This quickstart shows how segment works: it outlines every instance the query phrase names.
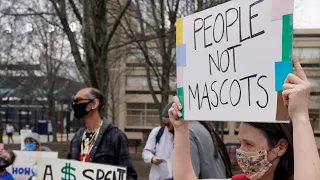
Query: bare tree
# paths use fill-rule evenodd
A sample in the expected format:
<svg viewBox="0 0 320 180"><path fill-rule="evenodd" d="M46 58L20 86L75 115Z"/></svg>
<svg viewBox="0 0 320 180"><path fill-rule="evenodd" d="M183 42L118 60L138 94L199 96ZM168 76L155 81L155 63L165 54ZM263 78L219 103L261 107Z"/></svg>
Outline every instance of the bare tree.
<svg viewBox="0 0 320 180"><path fill-rule="evenodd" d="M69 51L66 51L69 47L65 36L63 32L58 29L54 30L50 30L47 28L50 24L39 18L34 19L38 22L33 24L37 25L36 26L34 31L32 34L32 39L34 40L31 44L33 48L38 49L38 55L30 58L34 61L39 62L42 70L43 75L45 76L46 81L39 86L38 90L38 94L42 95L46 97L48 101L49 115L51 121L53 134L53 141L57 142L57 135L58 126L57 128L56 109L56 93L58 88L57 85L57 77L68 77L67 73L70 69L70 65L72 60ZM54 21L54 17L52 17L51 21Z"/></svg>
<svg viewBox="0 0 320 180"><path fill-rule="evenodd" d="M52 7L50 2L39 4L32 0L30 1L16 3L16 1L10 2L16 6L10 6L2 10L5 16L13 18L24 27L19 29L20 32L15 32L14 37L15 41L20 35L24 39L19 43L15 44L16 51L11 55L16 59L17 59L24 64L39 64L41 72L35 72L34 69L30 69L26 68L27 74L26 82L23 85L23 92L37 100L40 97L45 97L47 100L47 104L49 111L49 117L52 125L53 141L57 141L57 134L56 103L56 93L59 88L57 85L57 77L72 77L72 65L73 59L70 53L70 47L68 43L68 40L64 32L60 29L58 24L59 20L55 13L54 9ZM45 81L39 82L43 76Z"/></svg>
<svg viewBox="0 0 320 180"><path fill-rule="evenodd" d="M109 102L109 92L110 80L109 73L110 69L109 65L112 64L108 55L110 48L114 43L113 39L117 34L118 27L126 11L131 6L131 0L126 0L122 2L118 0L102 0L94 1L92 0L84 1L80 4L76 4L73 0L69 0L69 4L64 0L56 1L58 0L50 0L59 18L64 31L68 38L73 56L78 69L87 85L98 89L105 94L105 102ZM83 43L85 58L82 58L79 48L74 35L70 29L68 7L71 7L72 11L82 28L83 32ZM105 110L103 115L108 116L108 110ZM108 13L117 14L114 16L108 16Z"/></svg>
<svg viewBox="0 0 320 180"><path fill-rule="evenodd" d="M50 0L50 4L54 11L54 12L41 9L36 0L28 0L24 2L13 1L12 4L20 4L20 11L13 11L12 8L5 11L5 15L9 15L22 17L29 16L37 16L42 18L46 21L61 28L65 34L69 42L70 50L77 68L83 80L87 85L98 89L105 94L105 101L109 103L109 71L111 62L108 54L111 49L116 49L128 44L130 41L121 45L114 41L114 37L118 36L118 27L126 11L131 6L131 0L101 0L95 1L91 0L78 2L73 0ZM60 22L51 22L49 19L50 16L57 16ZM73 26L80 26L75 31ZM104 115L108 116L108 111L106 110ZM113 17L107 14L113 14ZM83 34L80 33L82 28Z"/></svg>
<svg viewBox="0 0 320 180"><path fill-rule="evenodd" d="M143 55L143 58L145 62L146 73L148 81L148 86L155 103L157 106L159 111L159 115L161 115L162 109L168 102L170 94L174 93L170 87L170 83L172 84L174 81L171 76L175 76L175 67L176 69L175 60L176 56L175 51L175 24L177 18L208 8L227 1L229 0L189 0L185 1L175 0L149 0L151 1L135 0L135 9L127 14L125 23L122 28L126 30L126 35L133 39L136 39L135 44L135 48L139 49ZM148 41L138 41L141 39L151 39ZM155 87L153 81L157 82ZM134 23L131 19L135 19ZM160 93L160 97L156 96Z"/></svg>
<svg viewBox="0 0 320 180"><path fill-rule="evenodd" d="M119 114L123 111L126 109L120 105L124 103L130 98L123 96L121 91L123 90L125 86L120 82L124 82L125 80L126 75L131 72L134 68L129 68L125 66L125 61L130 54L130 51L121 48L114 51L111 51L110 54L112 54L112 61L110 61L114 63L109 65L110 68L109 73L110 80L109 81L109 94L108 111L110 112L109 116L111 120L115 123L119 118Z"/></svg>
<svg viewBox="0 0 320 180"><path fill-rule="evenodd" d="M10 24L7 23L8 18L5 18L3 13L0 13L0 27L2 27L0 30L0 66L3 68L0 68L0 87L3 87L7 80L8 72L6 67L8 64L12 59L11 54L13 50L12 32L12 28ZM3 141L3 132L2 113L2 106L3 102L2 98L7 96L10 92L10 90L5 90L3 88L1 92L0 90L0 143L4 142ZM0 9L5 8L6 6L5 2L0 2Z"/></svg>

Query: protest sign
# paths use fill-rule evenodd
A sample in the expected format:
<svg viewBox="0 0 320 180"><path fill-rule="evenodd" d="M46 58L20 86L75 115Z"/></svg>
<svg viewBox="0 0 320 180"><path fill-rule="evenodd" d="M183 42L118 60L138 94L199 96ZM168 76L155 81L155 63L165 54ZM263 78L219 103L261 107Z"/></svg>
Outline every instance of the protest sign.
<svg viewBox="0 0 320 180"><path fill-rule="evenodd" d="M15 180L22 180L29 179L32 175L32 167L36 164L37 158L58 158L58 152L54 152L34 151L14 151L15 155L16 153L16 158L14 164L8 167L7 170L9 172L12 174Z"/></svg>
<svg viewBox="0 0 320 180"><path fill-rule="evenodd" d="M108 165L81 162L81 161L68 160L58 159L42 158L38 160L37 166L38 164L37 178L43 180L54 180L58 179L65 180L126 180L126 168Z"/></svg>
<svg viewBox="0 0 320 180"><path fill-rule="evenodd" d="M30 133L32 133L32 130L28 129L21 129L20 132L20 141L21 145L20 146L20 150L24 150L25 147L23 146L25 146L24 143L25 136Z"/></svg>
<svg viewBox="0 0 320 180"><path fill-rule="evenodd" d="M277 122L288 119L287 109L282 101L282 86L287 75L292 72L293 8L293 0L283 0L280 4L278 0L234 0L218 6L178 19L176 24L177 88L177 94L183 106L181 119L192 120L235 121L268 122Z"/></svg>

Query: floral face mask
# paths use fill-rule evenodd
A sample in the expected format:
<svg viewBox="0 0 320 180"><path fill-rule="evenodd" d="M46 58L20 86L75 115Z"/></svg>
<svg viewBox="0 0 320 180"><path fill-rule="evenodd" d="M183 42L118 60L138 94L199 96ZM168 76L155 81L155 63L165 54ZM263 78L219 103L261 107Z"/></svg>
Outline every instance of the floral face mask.
<svg viewBox="0 0 320 180"><path fill-rule="evenodd" d="M238 164L249 179L253 180L257 180L261 178L270 168L273 165L271 164L277 157L273 160L270 162L267 157L268 153L272 148L271 149L267 151L265 150L257 152L248 152L242 151L238 149L236 151L236 156Z"/></svg>

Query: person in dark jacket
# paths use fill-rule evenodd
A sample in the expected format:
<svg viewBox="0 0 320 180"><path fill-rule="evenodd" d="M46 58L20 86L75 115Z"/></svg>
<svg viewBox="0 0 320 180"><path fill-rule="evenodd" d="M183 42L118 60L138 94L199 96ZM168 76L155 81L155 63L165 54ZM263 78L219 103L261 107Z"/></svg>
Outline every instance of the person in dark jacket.
<svg viewBox="0 0 320 180"><path fill-rule="evenodd" d="M135 170L132 165L131 158L128 148L128 141L126 135L109 121L100 117L100 111L104 104L104 98L102 94L99 90L92 88L86 88L80 90L75 96L72 105L74 112L74 116L78 119L83 119L85 123L85 127L80 128L71 141L70 150L68 157L70 159L86 162L90 162L104 164L119 166L127 168L127 180L133 180L138 178Z"/></svg>

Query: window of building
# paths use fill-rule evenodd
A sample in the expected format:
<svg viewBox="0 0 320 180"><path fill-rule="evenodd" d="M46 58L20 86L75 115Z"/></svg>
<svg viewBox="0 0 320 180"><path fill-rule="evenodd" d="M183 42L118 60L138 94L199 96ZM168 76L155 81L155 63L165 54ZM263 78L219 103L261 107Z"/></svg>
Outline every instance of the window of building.
<svg viewBox="0 0 320 180"><path fill-rule="evenodd" d="M311 115L310 120L312 122L310 122L314 131L314 133L320 134L320 118L318 117L312 117Z"/></svg>
<svg viewBox="0 0 320 180"><path fill-rule="evenodd" d="M31 23L27 23L25 26L26 30L27 33L28 31L28 33L33 31L33 25Z"/></svg>
<svg viewBox="0 0 320 180"><path fill-rule="evenodd" d="M55 30L55 29L54 25L50 24L49 24L48 28L48 32L54 32Z"/></svg>
<svg viewBox="0 0 320 180"><path fill-rule="evenodd" d="M308 77L309 82L310 82L312 87L315 88L320 88L320 77Z"/></svg>
<svg viewBox="0 0 320 180"><path fill-rule="evenodd" d="M147 87L148 85L148 80L146 76L127 76L126 79L126 84L127 86L136 87L140 87L142 86ZM151 82L152 86L156 87L158 86L158 82L156 77L152 77L151 80ZM172 87L175 81L175 77L170 77L170 86Z"/></svg>
<svg viewBox="0 0 320 180"><path fill-rule="evenodd" d="M77 24L74 22L70 23L69 27L70 25L70 29L73 33L74 32L77 30Z"/></svg>
<svg viewBox="0 0 320 180"><path fill-rule="evenodd" d="M302 48L293 48L293 54L297 56L298 58L303 59L320 59L320 48L312 47L304 47Z"/></svg>
<svg viewBox="0 0 320 180"><path fill-rule="evenodd" d="M147 103L127 103L127 120L126 125L129 126L144 126L151 127L158 126L160 123L159 112L155 104Z"/></svg>
<svg viewBox="0 0 320 180"><path fill-rule="evenodd" d="M10 24L6 24L5 27L5 31L9 34L13 33L12 32L12 25Z"/></svg>

